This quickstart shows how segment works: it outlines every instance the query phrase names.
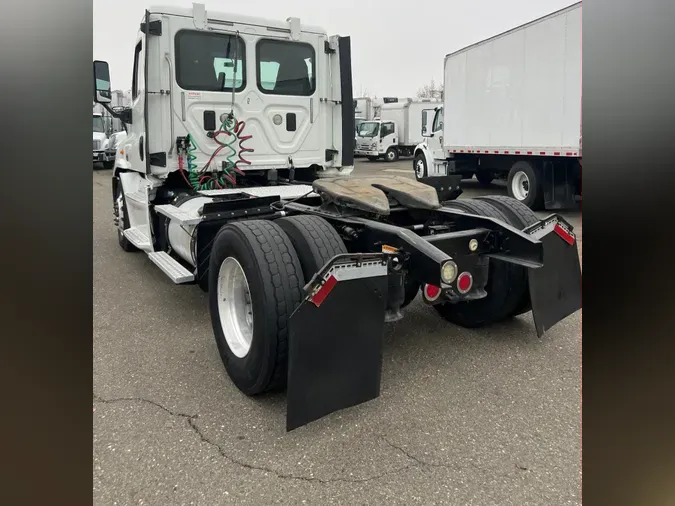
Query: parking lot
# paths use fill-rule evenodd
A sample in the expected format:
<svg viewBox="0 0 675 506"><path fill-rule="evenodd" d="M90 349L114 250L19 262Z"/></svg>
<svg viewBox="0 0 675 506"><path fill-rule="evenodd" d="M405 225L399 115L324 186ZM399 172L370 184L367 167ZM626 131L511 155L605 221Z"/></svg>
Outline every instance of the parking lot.
<svg viewBox="0 0 675 506"><path fill-rule="evenodd" d="M418 298L405 311L406 318L386 327L381 394L377 400L333 414L290 433L285 433L285 397L282 393L250 399L239 392L225 373L212 333L206 295L197 286L176 286L141 253L124 253L118 244L112 221L110 171L98 169L93 174L94 297L93 358L93 498L96 505L251 504L350 504L564 505L581 503L581 412L580 408L581 312L572 315L537 339L530 313L491 328L468 330L448 324ZM356 174L387 174L414 177L411 159L390 163L357 160ZM502 182L483 189L476 181L464 181L464 199L481 194L507 194ZM581 252L581 213L577 210L560 213L575 227Z"/></svg>

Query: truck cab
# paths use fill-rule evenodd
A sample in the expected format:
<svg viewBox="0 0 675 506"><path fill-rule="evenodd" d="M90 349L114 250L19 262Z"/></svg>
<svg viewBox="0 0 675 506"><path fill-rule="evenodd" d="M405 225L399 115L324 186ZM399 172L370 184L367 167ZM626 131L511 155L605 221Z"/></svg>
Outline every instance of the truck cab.
<svg viewBox="0 0 675 506"><path fill-rule="evenodd" d="M378 118L371 121L364 121L360 123L357 132L355 155L364 156L372 161L380 158L384 158L388 161L395 161L398 157L397 147L398 131L396 123L392 121L385 121Z"/></svg>
<svg viewBox="0 0 675 506"><path fill-rule="evenodd" d="M111 168L111 164L114 160L114 153L112 157L108 154L109 143L110 142L107 131L105 119L101 113L93 113L93 163L103 163L106 168Z"/></svg>
<svg viewBox="0 0 675 506"><path fill-rule="evenodd" d="M447 160L444 154L443 143L443 105L432 109L424 109L422 112L422 131L423 141L415 149L414 169L417 179L433 176L438 176L445 175L447 171Z"/></svg>
<svg viewBox="0 0 675 506"><path fill-rule="evenodd" d="M195 4L193 8L150 7L143 20L134 45L131 104L124 116L128 134L123 143L125 156L117 160L116 170L133 171L163 180L184 180L185 171L197 171L201 174L188 181L202 188L208 179L215 186L225 186L223 177L232 175L236 168L252 177L291 173L308 179L333 175L348 175L353 169L354 111L342 108L342 103L352 103L350 74L343 69L352 63L345 47L348 39L327 35L322 28L301 24L297 17L284 22L206 11L205 5ZM106 62L96 62L103 68Z"/></svg>

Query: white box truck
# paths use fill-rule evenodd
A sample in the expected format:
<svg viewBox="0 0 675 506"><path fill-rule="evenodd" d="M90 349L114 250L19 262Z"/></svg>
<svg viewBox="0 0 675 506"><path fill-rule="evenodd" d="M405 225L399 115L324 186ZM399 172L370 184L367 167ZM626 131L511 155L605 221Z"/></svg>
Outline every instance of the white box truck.
<svg viewBox="0 0 675 506"><path fill-rule="evenodd" d="M416 147L423 141L422 132L422 115L423 111L442 103L437 99L412 99L408 98L384 103L380 109L380 117L373 120L361 122L358 127L355 154L359 156L365 156L372 161L382 158L389 162L397 161L400 156L412 156Z"/></svg>
<svg viewBox="0 0 675 506"><path fill-rule="evenodd" d="M476 176L481 183L488 184L495 178L507 180L508 194L533 209L558 209L570 207L581 197L581 185L582 7L581 2L446 56L444 64L444 92L443 107L424 112L425 141L415 150L414 167L417 177L436 176L458 173L466 177Z"/></svg>

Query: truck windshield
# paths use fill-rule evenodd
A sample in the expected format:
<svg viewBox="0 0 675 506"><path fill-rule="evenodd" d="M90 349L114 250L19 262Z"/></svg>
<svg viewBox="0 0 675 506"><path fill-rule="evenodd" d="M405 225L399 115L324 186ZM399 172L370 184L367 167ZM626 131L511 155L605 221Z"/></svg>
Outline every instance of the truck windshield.
<svg viewBox="0 0 675 506"><path fill-rule="evenodd" d="M379 129L379 122L364 122L359 125L358 130L358 135L362 137L373 137L378 135Z"/></svg>
<svg viewBox="0 0 675 506"><path fill-rule="evenodd" d="M93 116L93 132L97 132L101 133L105 132L104 124L103 119L101 116Z"/></svg>

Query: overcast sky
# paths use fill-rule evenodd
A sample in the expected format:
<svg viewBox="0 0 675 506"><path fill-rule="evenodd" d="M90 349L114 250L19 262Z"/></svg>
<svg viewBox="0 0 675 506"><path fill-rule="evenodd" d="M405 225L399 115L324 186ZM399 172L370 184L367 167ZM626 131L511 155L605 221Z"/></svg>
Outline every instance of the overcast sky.
<svg viewBox="0 0 675 506"><path fill-rule="evenodd" d="M352 67L355 97L366 91L377 96L413 96L420 87L432 79L441 84L444 55L572 4L575 0L428 0L419 2L399 0L341 0L335 3L311 0L220 0L216 1L203 1L208 11L230 12L281 20L291 16L300 18L301 22L322 27L330 34L349 35L352 41ZM93 0L93 59L109 61L113 89L130 89L134 45L145 8L151 4L138 0ZM193 2L184 0L160 0L153 5L174 5L190 7Z"/></svg>

